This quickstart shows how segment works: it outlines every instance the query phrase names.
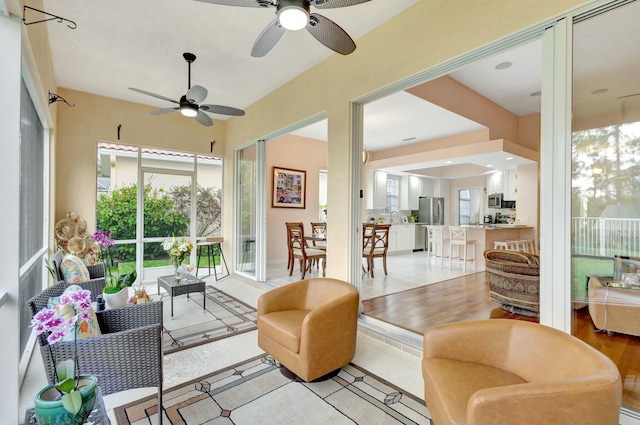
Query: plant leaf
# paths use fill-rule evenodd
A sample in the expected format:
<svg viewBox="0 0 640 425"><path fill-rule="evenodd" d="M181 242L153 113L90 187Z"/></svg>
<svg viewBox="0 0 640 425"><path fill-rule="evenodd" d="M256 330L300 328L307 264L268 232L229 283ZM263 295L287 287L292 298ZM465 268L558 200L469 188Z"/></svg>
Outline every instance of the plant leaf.
<svg viewBox="0 0 640 425"><path fill-rule="evenodd" d="M71 393L74 389L75 385L75 381L73 377L69 377L60 382L56 383L55 386L56 388L65 393Z"/></svg>
<svg viewBox="0 0 640 425"><path fill-rule="evenodd" d="M63 361L58 362L56 366L56 374L59 381L63 381L70 377L73 378L75 375L75 364L72 359L68 359Z"/></svg>
<svg viewBox="0 0 640 425"><path fill-rule="evenodd" d="M74 391L64 395L61 399L63 406L67 411L74 415L76 415L80 410L82 406L82 397L80 391Z"/></svg>

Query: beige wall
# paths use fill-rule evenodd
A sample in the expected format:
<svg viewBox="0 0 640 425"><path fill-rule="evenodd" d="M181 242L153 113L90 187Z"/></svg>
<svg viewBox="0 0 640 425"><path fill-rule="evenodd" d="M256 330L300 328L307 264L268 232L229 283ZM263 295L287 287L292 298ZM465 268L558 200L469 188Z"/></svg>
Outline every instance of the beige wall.
<svg viewBox="0 0 640 425"><path fill-rule="evenodd" d="M319 190L319 174L321 169L326 169L327 159L327 142L291 135L286 135L266 142L267 157L268 187L267 225L267 262L287 262L287 246L285 222L303 222L305 234L311 232L310 222L318 222ZM273 181L273 166L306 171L306 209L288 208L271 208Z"/></svg>
<svg viewBox="0 0 640 425"><path fill-rule="evenodd" d="M517 166L517 185L516 204L517 218L521 224L534 226L534 233L537 239L539 238L539 199L540 195L539 190L539 164L528 164Z"/></svg>
<svg viewBox="0 0 640 425"><path fill-rule="evenodd" d="M518 117L514 114L448 76L444 76L407 90L412 94L485 126L489 129L489 139L507 139L518 143Z"/></svg>
<svg viewBox="0 0 640 425"><path fill-rule="evenodd" d="M186 118L177 113L160 116L148 116L147 112L155 108L149 106L127 102L68 89L59 89L60 94L76 106L72 108L59 108L57 133L58 151L55 159L57 172L55 184L57 204L55 214L57 220L71 210L84 217L90 230L95 229L96 170L96 145L98 141L112 142L138 146L150 146L206 154L210 154L210 141L215 139L219 142L215 144L213 155L222 156L224 149L224 140L225 122L215 121L214 127L205 127L199 124L195 120ZM117 140L117 126L121 125L121 141Z"/></svg>

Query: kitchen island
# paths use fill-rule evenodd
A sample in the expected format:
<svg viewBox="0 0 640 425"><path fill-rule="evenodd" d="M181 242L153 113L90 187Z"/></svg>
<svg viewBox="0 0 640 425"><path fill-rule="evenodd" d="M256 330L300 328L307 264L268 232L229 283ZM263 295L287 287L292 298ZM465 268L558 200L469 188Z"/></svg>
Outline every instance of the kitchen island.
<svg viewBox="0 0 640 425"><path fill-rule="evenodd" d="M476 260L475 269L479 271L485 270L484 253L485 249L493 249L495 241L502 241L528 239L533 239L537 247L536 239L533 226L521 225L497 224L491 224L489 225L472 225L460 226L468 229L467 234L468 240L476 240ZM448 244L448 240L445 240L445 255L448 255L449 249ZM467 263L467 270L470 264L471 263ZM472 253L467 254L471 257ZM454 249L454 257L455 255L455 247ZM446 236L448 239L448 232Z"/></svg>

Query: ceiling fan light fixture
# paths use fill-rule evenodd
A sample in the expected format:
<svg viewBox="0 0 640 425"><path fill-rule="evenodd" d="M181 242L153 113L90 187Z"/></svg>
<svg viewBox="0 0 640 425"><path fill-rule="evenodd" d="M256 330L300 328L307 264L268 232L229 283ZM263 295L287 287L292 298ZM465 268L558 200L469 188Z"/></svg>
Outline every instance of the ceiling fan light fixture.
<svg viewBox="0 0 640 425"><path fill-rule="evenodd" d="M281 0L279 4L278 3L277 13L280 25L288 30L293 30L293 31L302 29L306 27L309 21L309 9L307 4L303 1L301 2L297 0Z"/></svg>
<svg viewBox="0 0 640 425"><path fill-rule="evenodd" d="M198 110L192 105L186 104L184 104L180 106L180 112L183 116L192 118L194 117L198 114Z"/></svg>

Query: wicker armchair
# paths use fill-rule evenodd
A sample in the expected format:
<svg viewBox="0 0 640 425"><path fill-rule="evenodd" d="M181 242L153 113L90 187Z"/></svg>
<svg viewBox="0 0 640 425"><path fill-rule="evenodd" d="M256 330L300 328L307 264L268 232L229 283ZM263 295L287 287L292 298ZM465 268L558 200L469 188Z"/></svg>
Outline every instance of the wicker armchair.
<svg viewBox="0 0 640 425"><path fill-rule="evenodd" d="M158 387L158 406L162 406L163 363L162 358L162 334L163 328L162 301L144 304L96 312L102 335L77 341L77 358L81 372L97 376L101 390L104 395L135 388ZM74 342L59 342L52 346L48 346L45 335L39 335L38 340L48 379L52 384L55 374L54 362L73 358ZM27 302L32 316L47 305L49 298L60 296L68 285L60 282L44 290ZM105 285L104 277L77 284L91 291L92 300L101 293ZM159 423L162 423L162 410L159 408Z"/></svg>
<svg viewBox="0 0 640 425"><path fill-rule="evenodd" d="M512 313L533 317L539 317L540 306L539 293L539 256L530 253L500 250L487 250L484 254L485 259L487 279L489 286L491 298L500 304L501 308Z"/></svg>
<svg viewBox="0 0 640 425"><path fill-rule="evenodd" d="M52 267L56 276L56 281L59 282L64 280L60 270L60 266L62 262L65 252L62 250L58 250L54 255L52 259ZM98 263L96 264L87 266L89 273L91 279L105 278L105 265L102 263Z"/></svg>

